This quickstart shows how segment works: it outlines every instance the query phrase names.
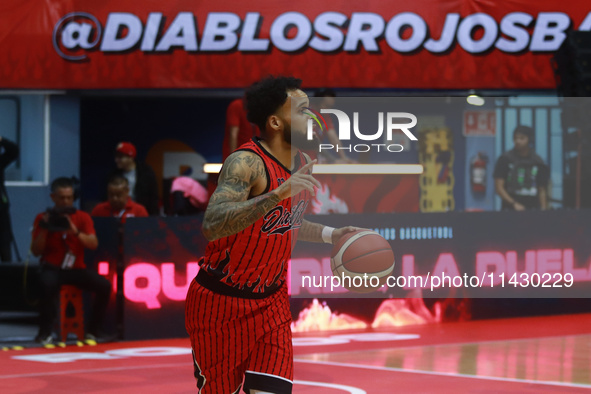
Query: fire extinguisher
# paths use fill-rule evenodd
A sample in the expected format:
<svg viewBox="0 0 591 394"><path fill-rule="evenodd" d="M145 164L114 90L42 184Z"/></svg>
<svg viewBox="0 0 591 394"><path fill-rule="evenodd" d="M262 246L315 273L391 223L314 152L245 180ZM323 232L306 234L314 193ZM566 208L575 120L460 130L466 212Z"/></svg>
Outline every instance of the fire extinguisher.
<svg viewBox="0 0 591 394"><path fill-rule="evenodd" d="M470 176L471 184L471 188L473 192L479 194L483 194L486 192L487 182L487 169L488 157L485 152L480 152L471 160Z"/></svg>

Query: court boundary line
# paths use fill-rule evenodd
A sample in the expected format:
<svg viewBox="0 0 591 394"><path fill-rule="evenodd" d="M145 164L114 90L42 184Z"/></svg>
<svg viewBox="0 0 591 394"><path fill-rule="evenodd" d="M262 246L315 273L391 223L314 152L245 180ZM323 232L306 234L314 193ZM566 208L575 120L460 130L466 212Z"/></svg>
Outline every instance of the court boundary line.
<svg viewBox="0 0 591 394"><path fill-rule="evenodd" d="M11 379L31 377L54 376L73 374L80 373L87 373L102 372L139 369L150 368L175 367L189 366L188 369L192 371L191 362L187 363L181 363L159 364L136 366L110 367L105 368L87 369L76 370L60 371L52 371L36 373L30 373L7 375L0 375L0 379Z"/></svg>
<svg viewBox="0 0 591 394"><path fill-rule="evenodd" d="M385 347L373 349L364 349L364 351L391 350L416 349L425 347L442 346L468 345L487 344L491 344L499 342L513 342L529 340L544 339L551 339L571 337L591 336L591 332L586 334L562 335L552 336L523 338L492 340L469 342L461 342L437 344L419 345L395 347ZM357 352L360 350L340 350L338 351L327 351L298 354L299 357L309 356L315 354L343 354ZM404 340L400 340L398 341L367 341L368 343L377 342L392 342L399 343ZM342 344L337 344L333 345L327 344L321 344L320 346L333 346L344 345ZM364 343L365 341L357 341L356 343ZM417 338L413 339L404 339L407 340L417 340ZM302 345L302 349L307 348ZM342 335L348 335L347 333Z"/></svg>
<svg viewBox="0 0 591 394"><path fill-rule="evenodd" d="M353 386L329 382L317 382L305 380L294 380L294 385L311 386L329 388L331 388L339 390L346 391L351 394L367 394L367 392L363 389Z"/></svg>
<svg viewBox="0 0 591 394"><path fill-rule="evenodd" d="M587 385L576 383L549 381L536 381L524 379L519 379L496 377L450 373L416 370L409 370L392 367L385 367L353 364L336 362L324 361L304 360L294 359L294 362L301 362L311 364L357 368L395 372L422 374L450 377L467 378L483 380L501 381L505 382L516 383L535 384L566 387L579 388L591 388L591 384Z"/></svg>

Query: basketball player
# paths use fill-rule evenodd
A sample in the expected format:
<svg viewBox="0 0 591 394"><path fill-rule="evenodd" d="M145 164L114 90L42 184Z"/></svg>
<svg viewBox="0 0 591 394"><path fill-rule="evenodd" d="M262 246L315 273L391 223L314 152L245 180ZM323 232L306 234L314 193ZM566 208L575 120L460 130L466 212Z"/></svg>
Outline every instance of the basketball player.
<svg viewBox="0 0 591 394"><path fill-rule="evenodd" d="M309 105L308 97L300 88L301 80L290 77L269 77L251 86L247 92L248 119L260 127L262 139L255 138L230 155L224 163L216 190L213 194L204 217L203 232L210 242L200 263L200 271L188 290L186 305L186 327L191 339L195 376L199 393L206 394L239 393L243 382L246 394L292 393L293 353L290 325L291 315L286 283L288 263L292 246L298 236L300 240L333 243L356 227L334 229L304 220L303 215L309 198L320 184L310 175L314 162L296 148L307 149L305 108ZM297 109L292 115L292 101Z"/></svg>

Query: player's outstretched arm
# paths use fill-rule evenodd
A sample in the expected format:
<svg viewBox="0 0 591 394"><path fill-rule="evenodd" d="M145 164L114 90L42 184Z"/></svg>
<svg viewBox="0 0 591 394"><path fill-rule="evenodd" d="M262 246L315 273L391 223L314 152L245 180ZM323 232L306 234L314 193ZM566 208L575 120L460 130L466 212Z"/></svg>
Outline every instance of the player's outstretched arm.
<svg viewBox="0 0 591 394"><path fill-rule="evenodd" d="M249 199L248 198L254 186L266 181L266 175L263 162L256 154L244 151L239 151L230 155L226 160L219 178L217 187L211 198L204 216L203 229L204 236L210 241L238 233L252 224L277 204L282 199L276 194L271 192Z"/></svg>

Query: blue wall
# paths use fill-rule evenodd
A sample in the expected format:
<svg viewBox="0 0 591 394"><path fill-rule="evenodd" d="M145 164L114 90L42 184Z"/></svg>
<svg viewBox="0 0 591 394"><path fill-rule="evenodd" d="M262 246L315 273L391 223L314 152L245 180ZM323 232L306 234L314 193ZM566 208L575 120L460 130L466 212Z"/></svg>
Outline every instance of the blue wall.
<svg viewBox="0 0 591 394"><path fill-rule="evenodd" d="M45 103L45 96L41 95L24 95L19 97L21 104L20 137L21 179L24 181L42 181L44 176L44 146L43 142L44 134L44 122L43 115Z"/></svg>
<svg viewBox="0 0 591 394"><path fill-rule="evenodd" d="M49 182L58 176L80 176L80 123L79 98L70 96L52 96L50 100L50 155ZM49 196L50 192L49 186L7 186L11 207L11 215L13 231L22 259L26 258L30 245L32 224L37 213L41 212L53 204ZM44 164L43 153L36 148L29 149L27 143L34 140L44 140L43 127L24 127L29 123L40 120L23 110L21 114L22 130L28 130L26 138L22 138L21 142L25 144L21 150L21 155L29 155L31 162L36 165L31 168L43 168ZM30 96L28 100L41 101L38 96ZM13 260L17 259L13 252Z"/></svg>

